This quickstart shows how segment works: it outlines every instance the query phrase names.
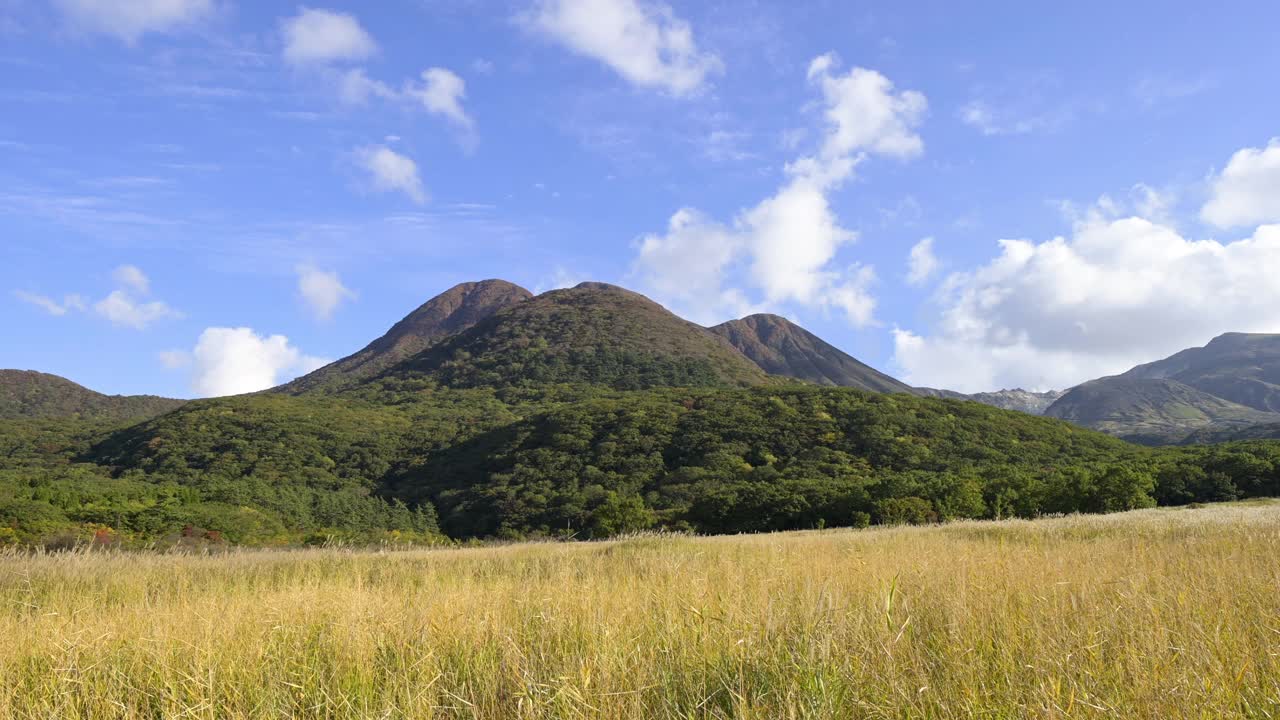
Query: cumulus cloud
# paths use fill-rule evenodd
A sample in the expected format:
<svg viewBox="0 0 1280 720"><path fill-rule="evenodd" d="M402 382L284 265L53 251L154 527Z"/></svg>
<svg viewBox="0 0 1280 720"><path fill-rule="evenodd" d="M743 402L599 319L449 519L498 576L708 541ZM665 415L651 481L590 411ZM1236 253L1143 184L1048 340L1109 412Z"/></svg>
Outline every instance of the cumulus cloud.
<svg viewBox="0 0 1280 720"><path fill-rule="evenodd" d="M118 288L93 305L94 312L118 326L142 330L158 321L169 318L179 318L183 315L164 302L157 300L147 301L140 299L150 293L150 280L138 266L125 264L118 267L113 271L112 276Z"/></svg>
<svg viewBox="0 0 1280 720"><path fill-rule="evenodd" d="M839 61L832 52L812 60L808 70L808 78L821 86L827 105L825 112L829 127L822 153L829 163L855 152L870 152L904 158L916 157L924 151L923 142L915 130L922 120L927 108L925 95L916 91L895 92L893 83L883 75L873 70L855 67L846 74L834 73Z"/></svg>
<svg viewBox="0 0 1280 720"><path fill-rule="evenodd" d="M374 99L405 104L423 109L432 114L443 116L463 131L467 143L474 142L474 122L463 106L466 94L466 83L460 76L445 68L433 67L421 72L419 80L406 81L399 90L381 81L370 77L363 68L351 68L337 76L338 94L342 102L351 105L365 105Z"/></svg>
<svg viewBox="0 0 1280 720"><path fill-rule="evenodd" d="M284 45L283 55L287 62L297 65L363 60L377 52L377 44L352 14L302 7L297 15L281 22Z"/></svg>
<svg viewBox="0 0 1280 720"><path fill-rule="evenodd" d="M676 95L688 95L702 88L709 76L722 70L722 63L714 54L702 51L697 46L690 24L674 14L670 7L662 3L637 0L539 0L522 19L528 27L559 42L573 52L604 63L630 82L640 87L660 89Z"/></svg>
<svg viewBox="0 0 1280 720"><path fill-rule="evenodd" d="M909 252L907 280L908 284L914 286L921 286L928 282L939 268L939 262L933 251L934 238L930 237L921 240L913 246Z"/></svg>
<svg viewBox="0 0 1280 720"><path fill-rule="evenodd" d="M1234 153L1223 172L1212 179L1210 199L1201 210L1201 219L1221 228L1239 227L1280 221L1280 138L1273 138L1265 148L1246 148Z"/></svg>
<svg viewBox="0 0 1280 720"><path fill-rule="evenodd" d="M740 212L728 226L686 207L672 216L666 234L642 237L633 270L660 298L677 301L681 308L699 305L695 313L728 314L752 305L745 291L725 287L734 270L741 269L740 279L763 296L765 307L789 302L843 311L854 326L874 324L875 299L871 290L877 278L873 267L857 265L843 268L834 265L839 250L856 240L856 234L841 225L830 205L829 194L854 174L856 167L872 154L908 159L923 153L923 142L915 131L928 107L924 96L914 91L897 91L887 78L872 70L856 67L846 73L838 73L836 56L829 54L814 59L808 70L808 80L822 92L825 130L816 151L786 165L787 179L775 194Z"/></svg>
<svg viewBox="0 0 1280 720"><path fill-rule="evenodd" d="M908 382L972 392L1014 386L1043 389L1068 387L1093 377L1108 375L1204 342L1223 331L1280 332L1280 286L1273 281L1280 271L1280 226L1262 226L1252 236L1232 242L1187 239L1170 227L1139 217L1110 217L1096 212L1076 224L1070 236L1045 241L1001 240L999 256L974 271L950 275L939 292L940 316L930 335L899 328L895 333L895 362Z"/></svg>
<svg viewBox="0 0 1280 720"><path fill-rule="evenodd" d="M337 308L344 301L355 298L355 293L343 285L337 273L332 271L324 271L310 265L302 265L297 268L298 278L298 291L308 308L318 320L329 320Z"/></svg>
<svg viewBox="0 0 1280 720"><path fill-rule="evenodd" d="M145 301L141 299L150 293L150 281L144 272L135 265L121 265L112 272L112 277L118 288L92 305L92 311L116 325L141 330L162 319L183 317L181 313L160 300ZM17 289L13 294L20 300L41 308L53 316L63 316L73 311L83 312L90 309L90 305L82 295L74 294L65 295L61 302L47 296Z"/></svg>
<svg viewBox="0 0 1280 720"><path fill-rule="evenodd" d="M210 327L203 331L189 357L192 373L192 389L198 396L209 397L242 394L264 390L328 364L326 360L304 354L283 335L261 336L250 328Z"/></svg>
<svg viewBox="0 0 1280 720"><path fill-rule="evenodd" d="M636 269L642 274L645 285L661 298L679 307L687 318L706 324L712 324L731 316L750 314L754 310L742 292L725 287L725 274L729 266L743 249L743 237L694 209L682 208L670 218L666 233L644 235L637 243Z"/></svg>
<svg viewBox="0 0 1280 720"><path fill-rule="evenodd" d="M383 145L358 148L355 152L357 163L368 173L373 189L380 192L395 191L402 191L418 204L425 203L426 196L416 164L411 158L398 153Z"/></svg>
<svg viewBox="0 0 1280 720"><path fill-rule="evenodd" d="M115 290L103 299L94 304L93 309L98 314L116 325L141 330L162 319L183 317L180 313L161 301L152 301L148 302L137 299L125 290Z"/></svg>
<svg viewBox="0 0 1280 720"><path fill-rule="evenodd" d="M458 75L444 68L432 67L422 72L421 76L422 84L407 84L404 94L417 101L430 113L442 115L463 128L471 128L472 121L461 106L466 93L465 82Z"/></svg>
<svg viewBox="0 0 1280 720"><path fill-rule="evenodd" d="M143 34L167 32L191 26L211 16L215 12L214 0L53 0L56 6L70 25L78 31L111 35L131 44L137 41Z"/></svg>

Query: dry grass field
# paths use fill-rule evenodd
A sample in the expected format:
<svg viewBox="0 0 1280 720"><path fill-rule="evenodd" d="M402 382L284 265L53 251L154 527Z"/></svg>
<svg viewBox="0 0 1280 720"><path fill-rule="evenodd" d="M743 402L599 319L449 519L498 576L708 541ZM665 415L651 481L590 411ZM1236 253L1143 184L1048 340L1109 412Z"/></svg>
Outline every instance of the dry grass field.
<svg viewBox="0 0 1280 720"><path fill-rule="evenodd" d="M0 718L634 718L1267 718L1280 716L1280 503L1258 503L1042 520L710 538L642 537L612 542L389 552L335 550L235 552L213 556L86 553L0 556Z"/></svg>

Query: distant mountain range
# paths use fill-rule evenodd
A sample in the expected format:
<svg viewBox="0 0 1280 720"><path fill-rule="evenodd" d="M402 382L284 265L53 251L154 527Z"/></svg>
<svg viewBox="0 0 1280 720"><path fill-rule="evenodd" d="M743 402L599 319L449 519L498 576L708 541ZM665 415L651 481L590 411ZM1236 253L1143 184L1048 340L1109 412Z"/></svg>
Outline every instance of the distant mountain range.
<svg viewBox="0 0 1280 720"><path fill-rule="evenodd" d="M1038 392L1016 389L970 394L911 386L860 361L783 317L760 313L707 328L685 321L643 295L610 284L589 283L536 295L510 282L494 279L460 284L426 302L360 351L270 391L289 395L330 394L356 388L430 384L454 387L482 387L586 383L624 389L660 387L745 387L791 382L981 402L999 408L1058 418L1139 442L1160 444L1254 437L1280 427L1280 335L1227 333L1201 348L1192 348L1113 377L1096 379L1064 391ZM146 418L172 410L183 401L147 396L105 396L55 376L27 371L0 371L0 418L76 416L105 419Z"/></svg>
<svg viewBox="0 0 1280 720"><path fill-rule="evenodd" d="M1186 349L1162 360L1140 365L1120 375L1091 381L1072 389L1046 410L1046 414L1138 441L1159 444L1248 435L1248 427L1280 423L1280 335L1228 333L1213 339L1205 347Z"/></svg>

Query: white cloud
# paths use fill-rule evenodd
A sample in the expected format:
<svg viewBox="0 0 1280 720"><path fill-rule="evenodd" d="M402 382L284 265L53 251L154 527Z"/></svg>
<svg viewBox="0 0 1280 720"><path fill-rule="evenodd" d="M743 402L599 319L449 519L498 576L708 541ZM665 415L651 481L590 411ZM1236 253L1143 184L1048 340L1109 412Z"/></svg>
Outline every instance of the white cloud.
<svg viewBox="0 0 1280 720"><path fill-rule="evenodd" d="M829 124L829 130L822 153L830 162L854 152L870 152L903 158L915 157L923 152L923 141L915 131L927 109L927 101L924 95L915 91L894 92L893 83L879 72L857 67L844 75L831 73L839 61L829 52L811 62L808 72L809 79L819 83L827 103L825 114Z"/></svg>
<svg viewBox="0 0 1280 720"><path fill-rule="evenodd" d="M895 361L908 382L972 392L1014 386L1042 389L1067 387L1094 377L1113 374L1203 342L1224 331L1280 332L1280 284L1273 282L1280 270L1280 226L1261 226L1253 236L1232 242L1187 239L1172 228L1138 217L1111 217L1096 211L1076 224L1071 235L1039 243L1026 240L1002 240L998 257L971 272L953 274L944 283L938 298L942 310L931 335L902 330L895 332Z"/></svg>
<svg viewBox="0 0 1280 720"><path fill-rule="evenodd" d="M875 300L870 290L876 279L874 268L855 265L843 270L833 265L840 250L856 239L856 233L841 227L827 196L855 173L856 167L870 154L910 159L923 151L923 142L915 131L928 107L924 96L914 91L895 91L892 83L878 72L860 68L837 74L834 54L817 57L809 66L808 79L822 91L826 130L816 153L796 159L786 167L788 178L774 195L739 213L730 227L717 223L686 207L673 215L666 234L642 237L633 270L659 297L702 306L718 314L753 305L744 290L725 287L735 269L742 269L739 278L763 295L766 307L791 302L807 306L842 310L854 326L874 324Z"/></svg>
<svg viewBox="0 0 1280 720"><path fill-rule="evenodd" d="M337 273L332 271L324 271L310 265L302 265L297 268L299 293L315 317L320 320L329 320L339 305L346 300L355 298L355 293L343 285Z"/></svg>
<svg viewBox="0 0 1280 720"><path fill-rule="evenodd" d="M198 396L211 397L249 393L267 389L298 375L317 369L328 362L323 359L305 355L282 335L260 336L250 328L211 327L204 330L190 356L192 367L192 389Z"/></svg>
<svg viewBox="0 0 1280 720"><path fill-rule="evenodd" d="M150 288L149 279L137 266L123 265L116 268L111 275L119 287L91 306L93 311L115 325L142 330L154 323L165 318L180 318L183 314L161 301L143 302L136 297L148 295ZM41 308L53 316L63 316L72 311L84 312L89 309L89 302L80 294L67 294L61 302L49 297L17 289L14 294L18 299Z"/></svg>
<svg viewBox="0 0 1280 720"><path fill-rule="evenodd" d="M211 16L215 9L214 0L55 0L55 4L72 26L78 31L112 35L131 44L144 34L154 32L165 32L191 26Z"/></svg>
<svg viewBox="0 0 1280 720"><path fill-rule="evenodd" d="M558 41L572 51L604 63L636 86L661 89L676 95L688 95L702 88L708 76L722 70L722 64L716 55L699 50L688 22L676 16L670 7L660 2L644 2L640 0L538 0L533 9L522 18L528 26Z"/></svg>
<svg viewBox="0 0 1280 720"><path fill-rule="evenodd" d="M1280 138L1273 138L1265 148L1245 148L1234 154L1221 174L1213 179L1210 199L1201 211L1202 219L1220 228L1247 226L1270 222L1280 222Z"/></svg>
<svg viewBox="0 0 1280 720"><path fill-rule="evenodd" d="M434 67L423 71L420 76L420 82L408 81L398 90L379 80L370 78L362 68L349 69L338 76L338 94L342 102L351 105L366 105L372 98L397 103L406 103L423 109L430 113L443 116L470 135L474 128L474 122L463 107L466 91L465 81L449 69ZM468 142L474 141L474 137L468 137Z"/></svg>
<svg viewBox="0 0 1280 720"><path fill-rule="evenodd" d="M841 227L830 208L824 189L807 178L797 178L771 197L739 216L737 227L744 232L750 256L749 266L751 277L770 302L794 300L808 305L818 301L822 293L831 287L835 276L826 268L840 247L856 239L856 234Z"/></svg>
<svg viewBox="0 0 1280 720"><path fill-rule="evenodd" d="M53 316L64 316L71 310L84 311L86 304L82 297L74 294L65 296L62 303L50 297L22 290L15 290L13 293L16 298L23 302L33 305L42 309Z"/></svg>
<svg viewBox="0 0 1280 720"><path fill-rule="evenodd" d="M136 299L125 290L115 290L102 300L93 305L94 311L116 325L142 330L162 319L183 317L180 313L161 301L142 302Z"/></svg>
<svg viewBox="0 0 1280 720"><path fill-rule="evenodd" d="M659 297L678 308L683 316L704 324L711 324L732 317L748 314L754 310L741 293L724 287L727 268L743 249L743 240L740 235L693 209L683 208L670 217L666 235L649 234L638 240L634 270L640 275L642 283Z"/></svg>
<svg viewBox="0 0 1280 720"><path fill-rule="evenodd" d="M426 194L421 181L416 163L411 158L400 154L383 145L360 148L356 150L356 158L361 167L368 172L373 188L378 191L402 191L418 204L425 203Z"/></svg>
<svg viewBox="0 0 1280 720"><path fill-rule="evenodd" d="M912 247L908 256L908 266L907 281L909 285L916 286L925 285L938 269L939 262L933 251L934 238L929 237L921 240Z"/></svg>
<svg viewBox="0 0 1280 720"><path fill-rule="evenodd" d="M150 291L149 280L143 271L136 266L132 265L123 265L116 268L113 274L113 278L119 285L145 295Z"/></svg>
<svg viewBox="0 0 1280 720"><path fill-rule="evenodd" d="M418 102L431 113L442 115L464 128L470 128L473 122L463 109L461 103L466 94L465 83L459 76L444 68L433 67L421 72L422 85L407 85L404 93Z"/></svg>
<svg viewBox="0 0 1280 720"><path fill-rule="evenodd" d="M377 52L377 44L352 14L302 7L297 15L282 22L282 32L284 39L284 59L294 65L364 60Z"/></svg>

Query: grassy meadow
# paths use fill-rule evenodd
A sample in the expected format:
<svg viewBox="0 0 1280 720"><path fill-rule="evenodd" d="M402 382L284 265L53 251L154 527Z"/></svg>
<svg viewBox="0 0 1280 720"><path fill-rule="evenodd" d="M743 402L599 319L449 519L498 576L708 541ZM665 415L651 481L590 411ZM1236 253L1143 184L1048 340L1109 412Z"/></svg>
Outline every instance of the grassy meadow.
<svg viewBox="0 0 1280 720"><path fill-rule="evenodd" d="M387 552L341 550L239 551L216 555L78 553L0 556L0 718L814 718L1268 718L1280 715L1280 503L1269 502L1052 519L720 537L639 537L615 541Z"/></svg>

